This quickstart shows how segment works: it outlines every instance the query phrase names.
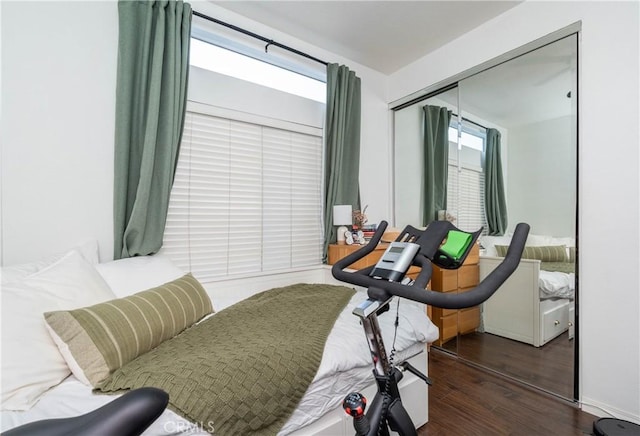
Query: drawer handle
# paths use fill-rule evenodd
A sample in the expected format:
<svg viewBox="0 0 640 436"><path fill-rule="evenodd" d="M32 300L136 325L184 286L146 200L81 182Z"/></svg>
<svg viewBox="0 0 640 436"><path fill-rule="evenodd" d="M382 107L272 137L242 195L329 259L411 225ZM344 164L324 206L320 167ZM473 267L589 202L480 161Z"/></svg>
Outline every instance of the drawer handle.
<svg viewBox="0 0 640 436"><path fill-rule="evenodd" d="M556 326L560 324L560 321L556 320L554 321L554 325L556 325Z"/></svg>
<svg viewBox="0 0 640 436"><path fill-rule="evenodd" d="M573 325L573 322L569 322L568 325L570 327L574 326Z"/></svg>

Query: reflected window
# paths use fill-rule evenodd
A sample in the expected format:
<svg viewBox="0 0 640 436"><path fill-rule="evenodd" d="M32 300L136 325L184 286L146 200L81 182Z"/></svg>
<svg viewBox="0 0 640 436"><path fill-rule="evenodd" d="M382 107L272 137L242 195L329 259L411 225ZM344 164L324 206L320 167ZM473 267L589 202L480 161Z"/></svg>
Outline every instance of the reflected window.
<svg viewBox="0 0 640 436"><path fill-rule="evenodd" d="M458 133L458 123L457 119L452 119L449 129L449 161L447 195L447 210L451 216L455 217L454 225L465 231L477 231L481 226L486 233L487 226L484 208L484 191L485 179L482 158L486 140L486 129L478 126L473 123L462 120L460 142L457 141Z"/></svg>
<svg viewBox="0 0 640 436"><path fill-rule="evenodd" d="M479 127L477 127L470 123L463 120L460 141L460 147L466 147L483 152L486 138L486 129ZM448 130L449 141L455 143L457 142L458 128L458 123L456 120L452 120Z"/></svg>

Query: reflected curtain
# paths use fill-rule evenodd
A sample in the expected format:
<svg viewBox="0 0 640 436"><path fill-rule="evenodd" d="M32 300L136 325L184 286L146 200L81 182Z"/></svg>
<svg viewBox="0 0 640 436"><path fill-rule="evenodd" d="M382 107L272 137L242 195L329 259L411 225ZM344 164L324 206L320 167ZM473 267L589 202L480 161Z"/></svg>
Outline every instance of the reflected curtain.
<svg viewBox="0 0 640 436"><path fill-rule="evenodd" d="M336 64L328 64L327 69L327 94L325 132L324 209L324 231L323 262L327 263L328 244L336 241L336 233L332 214L334 205L352 205L354 209L359 209L359 169L360 147L361 109L361 87L360 78L347 67Z"/></svg>
<svg viewBox="0 0 640 436"><path fill-rule="evenodd" d="M490 127L487 131L487 138L485 154L485 209L488 226L488 235L503 235L506 231L508 219L507 214L502 167L501 160L501 135L499 131Z"/></svg>
<svg viewBox="0 0 640 436"><path fill-rule="evenodd" d="M114 259L155 253L161 248L171 187L173 182L184 121L187 90L189 50L192 11L190 5L179 0L139 1L120 0L118 4L119 18L119 34L116 100L114 203Z"/></svg>
<svg viewBox="0 0 640 436"><path fill-rule="evenodd" d="M424 176L423 187L424 191L423 204L423 221L421 225L425 226L437 219L437 210L446 210L447 200L448 156L449 147L448 130L451 117L451 111L444 107L427 105L423 107L424 124L424 151L423 158Z"/></svg>

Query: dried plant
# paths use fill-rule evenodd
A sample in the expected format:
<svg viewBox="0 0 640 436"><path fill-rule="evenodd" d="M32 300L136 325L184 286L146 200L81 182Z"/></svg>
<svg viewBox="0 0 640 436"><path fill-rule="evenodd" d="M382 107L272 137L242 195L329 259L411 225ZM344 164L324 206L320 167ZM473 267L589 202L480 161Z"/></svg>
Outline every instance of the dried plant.
<svg viewBox="0 0 640 436"><path fill-rule="evenodd" d="M365 213L368 206L367 204L362 211L358 210L353 210L353 215L352 213L353 218L354 228L362 228L367 221L367 218L365 214Z"/></svg>

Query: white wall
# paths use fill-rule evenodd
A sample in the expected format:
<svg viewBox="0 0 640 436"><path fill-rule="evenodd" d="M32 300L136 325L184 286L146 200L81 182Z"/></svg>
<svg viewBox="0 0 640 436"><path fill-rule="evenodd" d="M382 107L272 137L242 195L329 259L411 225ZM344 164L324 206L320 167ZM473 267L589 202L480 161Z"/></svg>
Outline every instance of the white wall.
<svg viewBox="0 0 640 436"><path fill-rule="evenodd" d="M564 237L574 236L575 232L575 223L576 191L576 148L567 144L575 144L575 139L572 134L572 117L563 117L520 126L509 129L510 141L507 167L510 175L507 179L507 200L509 216L509 227L512 231L517 222L527 222L531 227L531 233Z"/></svg>
<svg viewBox="0 0 640 436"><path fill-rule="evenodd" d="M68 1L12 2L2 1L2 10L2 199L2 264L7 265L29 261L66 250L77 243L90 238L98 239L102 261L113 258L113 136L115 121L115 98L118 31L117 3L113 1ZM270 35L277 41L331 62L346 64L362 78L362 146L367 152L362 154L361 198L371 222L390 218L390 192L385 188L391 173L388 144L389 129L386 108L386 76L382 74L206 2L197 0L191 2L194 9L259 33Z"/></svg>
<svg viewBox="0 0 640 436"><path fill-rule="evenodd" d="M639 110L639 28L640 4L636 2L545 2L527 1L394 74L389 81L390 101L395 100L445 79L575 22L582 20L582 31L580 36L579 135L579 188L580 296L579 305L581 396L583 402L607 409L624 418L640 422L640 369L639 230ZM586 405L587 410L597 414L603 413Z"/></svg>
<svg viewBox="0 0 640 436"><path fill-rule="evenodd" d="M217 108L222 108L243 114L255 115L273 120L285 120L290 123L322 130L324 126L325 105L322 103L235 78L197 67L191 66L189 73L188 101L197 102Z"/></svg>
<svg viewBox="0 0 640 436"><path fill-rule="evenodd" d="M112 225L113 147L117 53L117 8L114 2L1 2L2 12L2 244L3 264L10 264L28 261L64 250L88 238L99 238L102 258L111 258L113 247Z"/></svg>

